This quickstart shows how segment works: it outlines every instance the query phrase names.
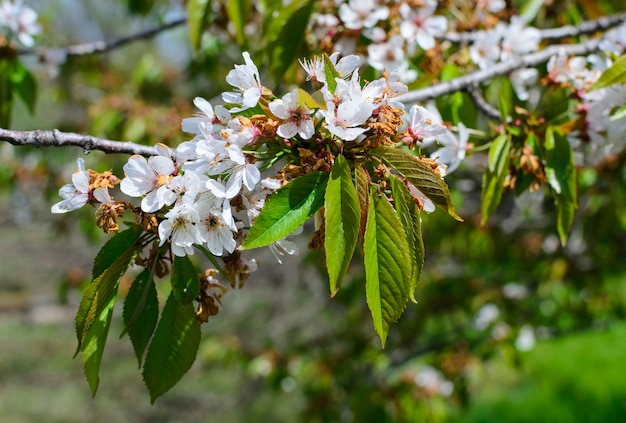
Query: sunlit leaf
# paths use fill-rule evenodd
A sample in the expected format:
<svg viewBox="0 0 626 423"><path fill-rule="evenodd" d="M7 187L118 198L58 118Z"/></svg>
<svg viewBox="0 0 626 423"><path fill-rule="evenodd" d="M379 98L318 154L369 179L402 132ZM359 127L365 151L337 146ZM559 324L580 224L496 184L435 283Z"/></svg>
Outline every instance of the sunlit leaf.
<svg viewBox="0 0 626 423"><path fill-rule="evenodd" d="M401 221L386 197L379 194L372 188L364 246L366 281L366 294L368 306L371 312L375 330L379 334L383 348L391 325L397 321L403 312L409 299L410 281L410 253L406 238Z"/></svg>
<svg viewBox="0 0 626 423"><path fill-rule="evenodd" d="M188 17L187 20L190 42L194 52L198 51L201 45L202 37L204 31L209 20L210 14L212 10L212 0L189 0L187 4L187 13Z"/></svg>
<svg viewBox="0 0 626 423"><path fill-rule="evenodd" d="M237 43L241 46L247 46L245 30L245 26L248 22L249 18L251 3L249 0L229 0L226 4L226 11L230 22L233 26L235 30L235 36Z"/></svg>
<svg viewBox="0 0 626 423"><path fill-rule="evenodd" d="M131 227L115 235L106 242L99 251L95 258L92 273L92 278L94 279L100 275L116 261L124 251L128 250L138 239L142 232L141 228L135 227Z"/></svg>
<svg viewBox="0 0 626 423"><path fill-rule="evenodd" d="M416 303L415 292L421 273L424 262L424 257L425 253L421 230L421 219L419 210L406 186L398 178L390 178L395 209L402 223L407 239L410 255L410 264L411 272L409 294L411 301Z"/></svg>
<svg viewBox="0 0 626 423"><path fill-rule="evenodd" d="M359 225L359 239L361 243L363 241L367 222L367 218L369 210L369 197L370 185L371 185L368 172L364 169L362 165L358 164L355 169L355 179L357 196L359 203L360 214Z"/></svg>
<svg viewBox="0 0 626 423"><path fill-rule="evenodd" d="M326 189L325 198L326 221L325 232L325 249L327 269L329 274L331 298L338 290L349 265L355 249L358 234L360 213L356 190L351 175L349 163L343 156L339 155L335 160Z"/></svg>
<svg viewBox="0 0 626 423"><path fill-rule="evenodd" d="M248 249L256 248L268 245L281 239L293 232L318 210L323 206L324 196L329 174L322 172L315 172L290 181L287 185L282 187L269 197L259 215L254 222L241 248Z"/></svg>
<svg viewBox="0 0 626 423"><path fill-rule="evenodd" d="M592 86L589 90L593 90L611 86L617 84L626 83L626 55L623 55L618 59L607 69L602 73L600 77Z"/></svg>
<svg viewBox="0 0 626 423"><path fill-rule="evenodd" d="M400 149L386 146L376 148L375 153L391 166L417 188L437 206L441 208L457 220L462 221L462 219L456 214L447 185L443 179L432 169L430 165L419 158L410 153Z"/></svg>
<svg viewBox="0 0 626 423"><path fill-rule="evenodd" d="M116 297L117 296L113 295L98 314L95 320L86 333L84 337L81 355L83 362L84 372L93 395L95 396L99 383L99 371L107 338Z"/></svg>
<svg viewBox="0 0 626 423"><path fill-rule="evenodd" d="M546 152L546 159L545 171L548 182L553 190L557 209L557 229L562 246L566 244L573 221L577 204L577 182L573 156L570 144L566 137L557 130L549 126L546 132L545 146Z"/></svg>
<svg viewBox="0 0 626 423"><path fill-rule="evenodd" d="M337 86L336 78L341 78L341 76L333 64L328 55L324 54L324 69L326 82L326 86L328 87L330 93L333 95Z"/></svg>
<svg viewBox="0 0 626 423"><path fill-rule="evenodd" d="M145 383L150 393L152 403L160 396L173 387L190 368L195 360L201 337L200 325L198 321L192 304L182 305L177 302L173 293L168 297L147 353L142 374Z"/></svg>
<svg viewBox="0 0 626 423"><path fill-rule="evenodd" d="M188 256L180 257L176 256L174 259L174 263L171 278L172 291L177 301L184 305L192 302L197 297L200 290L200 282L196 268Z"/></svg>

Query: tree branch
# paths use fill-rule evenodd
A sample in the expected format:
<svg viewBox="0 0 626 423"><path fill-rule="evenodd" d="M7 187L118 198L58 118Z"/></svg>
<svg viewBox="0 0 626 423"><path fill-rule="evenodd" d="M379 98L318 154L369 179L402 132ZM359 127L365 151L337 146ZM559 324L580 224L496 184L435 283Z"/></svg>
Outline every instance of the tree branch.
<svg viewBox="0 0 626 423"><path fill-rule="evenodd" d="M83 56L107 52L118 48L133 42L152 38L164 31L177 27L186 23L188 17L184 16L153 28L138 32L134 34L109 41L99 41L58 48L48 48L18 49L18 55L36 55L45 58L49 54L53 53L62 57L77 56Z"/></svg>
<svg viewBox="0 0 626 423"><path fill-rule="evenodd" d="M470 85L467 89L467 91L478 110L479 110L483 113L488 117L495 120L502 121L500 113L497 109L487 102L483 96L481 91L478 85ZM507 121L511 118L507 117Z"/></svg>
<svg viewBox="0 0 626 423"><path fill-rule="evenodd" d="M56 129L52 130L16 131L0 128L0 141L6 141L13 145L18 146L51 147L50 146L60 147L71 146L81 147L86 155L92 150L96 150L104 152L108 154L114 153L133 154L141 155L147 157L158 154L153 146L146 146L129 142L114 141L81 134L62 132Z"/></svg>
<svg viewBox="0 0 626 423"><path fill-rule="evenodd" d="M507 61L498 63L489 68L475 71L443 83L436 84L425 88L408 92L398 97L397 100L406 103L420 102L432 99L459 91L466 90L469 86L476 85L500 75L505 75L515 70L527 67L533 67L537 65L548 61L552 56L562 52L567 55L584 55L589 54L597 50L600 39L595 38L579 44L563 44L550 46L543 50L523 56L517 57Z"/></svg>
<svg viewBox="0 0 626 423"><path fill-rule="evenodd" d="M539 29L542 40L552 40L578 36L592 34L598 31L605 31L626 22L626 12L622 12L607 16L600 17L599 19L589 21L585 21L576 26L570 25L555 28ZM446 40L458 43L469 43L476 40L483 31L478 31L474 32L449 32L440 37Z"/></svg>

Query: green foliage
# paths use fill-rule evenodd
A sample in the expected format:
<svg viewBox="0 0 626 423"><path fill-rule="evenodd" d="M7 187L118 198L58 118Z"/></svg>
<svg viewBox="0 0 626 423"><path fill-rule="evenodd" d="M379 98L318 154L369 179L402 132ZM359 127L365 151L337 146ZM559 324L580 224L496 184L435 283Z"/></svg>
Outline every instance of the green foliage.
<svg viewBox="0 0 626 423"><path fill-rule="evenodd" d="M566 244L573 221L578 202L577 183L577 179L573 156L570 145L566 137L557 130L550 126L546 132L545 148L546 150L546 166L545 168L546 176L554 194L557 211L557 229L562 245Z"/></svg>
<svg viewBox="0 0 626 423"><path fill-rule="evenodd" d="M385 343L391 324L396 322L403 312L410 295L411 284L411 253L402 224L396 212L384 195L379 195L373 187L371 193L367 224L364 241L367 303L371 312L375 330L379 336L383 347Z"/></svg>
<svg viewBox="0 0 626 423"><path fill-rule="evenodd" d="M11 120L11 115L13 103L13 92L12 69L11 62L6 60L0 59L0 127L9 127Z"/></svg>
<svg viewBox="0 0 626 423"><path fill-rule="evenodd" d="M130 339L140 367L142 363L144 354L156 326L159 312L159 306L157 292L152 273L149 269L144 269L135 279L131 285L124 301L123 314L123 319L125 326L122 336L127 333Z"/></svg>
<svg viewBox="0 0 626 423"><path fill-rule="evenodd" d="M295 230L313 215L324 203L324 196L329 175L323 172L315 172L295 179L275 192L267 201L252 227L242 246L245 250L265 246L284 238Z"/></svg>
<svg viewBox="0 0 626 423"><path fill-rule="evenodd" d="M132 226L127 229L115 235L106 242L99 251L95 258L92 273L92 278L95 279L103 273L115 263L125 251L129 250L138 240L142 232L139 228Z"/></svg>
<svg viewBox="0 0 626 423"><path fill-rule="evenodd" d="M348 161L341 155L336 157L325 192L325 217L326 227L324 243L325 247L326 261L330 282L331 297L337 293L349 265L356 246L360 217L359 204Z"/></svg>
<svg viewBox="0 0 626 423"><path fill-rule="evenodd" d="M248 20L252 5L251 0L233 0L226 3L226 10L229 20L233 24L235 31L235 39L239 45L245 47L247 44L247 38L245 32L245 26Z"/></svg>
<svg viewBox="0 0 626 423"><path fill-rule="evenodd" d="M626 83L626 55L623 55L614 62L609 68L605 70L597 81L593 85L591 89L598 89L608 87L613 85L618 84Z"/></svg>
<svg viewBox="0 0 626 423"><path fill-rule="evenodd" d="M200 325L196 317L194 308L191 304L183 305L177 302L173 293L168 297L147 353L142 374L151 396L152 404L160 396L172 388L189 369L195 360L200 341Z"/></svg>
<svg viewBox="0 0 626 423"><path fill-rule="evenodd" d="M447 185L443 179L434 171L430 165L410 153L397 148L384 146L376 149L375 154L379 155L384 161L388 163L399 173L418 189L436 205L444 210L451 216L460 221L463 220L456 214Z"/></svg>
<svg viewBox="0 0 626 423"><path fill-rule="evenodd" d="M494 140L489 150L489 156L488 166L483 176L481 200L481 209L482 213L481 224L484 225L495 211L500 203L502 196L502 192L505 180L508 174L508 169L510 160L511 140L511 136L503 133Z"/></svg>
<svg viewBox="0 0 626 423"><path fill-rule="evenodd" d="M96 394L99 383L99 371L106 342L116 299L115 293L108 298L108 301L96 316L92 324L86 329L81 346L81 356L83 363L85 375L91 389L93 397Z"/></svg>
<svg viewBox="0 0 626 423"><path fill-rule="evenodd" d="M189 304L196 299L200 290L200 283L197 271L190 258L186 256L182 257L175 256L171 278L172 291L177 302L183 305Z"/></svg>
<svg viewBox="0 0 626 423"><path fill-rule="evenodd" d="M36 104L37 92L37 83L34 77L23 64L21 61L13 61L13 70L10 76L14 91L22 100L31 114L34 113L34 109Z"/></svg>
<svg viewBox="0 0 626 423"><path fill-rule="evenodd" d="M194 51L196 54L201 47L203 33L207 26L210 20L210 16L212 8L212 0L190 0L187 4L188 24L189 40Z"/></svg>

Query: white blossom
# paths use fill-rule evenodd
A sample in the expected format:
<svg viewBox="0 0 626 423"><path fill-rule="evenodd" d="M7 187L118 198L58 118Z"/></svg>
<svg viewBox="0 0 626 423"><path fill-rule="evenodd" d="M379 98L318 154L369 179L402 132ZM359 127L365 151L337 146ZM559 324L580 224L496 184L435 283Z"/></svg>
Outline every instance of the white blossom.
<svg viewBox="0 0 626 423"><path fill-rule="evenodd" d="M333 102L327 102L327 110L322 110L321 113L325 118L326 128L330 133L345 141L353 141L360 135L367 131L369 128L359 127L368 120L372 113L374 107L369 103L351 100L341 103L337 108Z"/></svg>
<svg viewBox="0 0 626 423"><path fill-rule="evenodd" d="M399 9L402 19L400 26L400 34L410 43L415 43L424 50L431 50L436 44L435 37L442 35L447 29L447 21L445 17L433 15L438 3L434 0L424 0L425 6L416 9L411 7L406 3L402 3Z"/></svg>
<svg viewBox="0 0 626 423"><path fill-rule="evenodd" d="M281 100L280 98L269 103L269 109L274 115L284 121L277 129L277 135L286 138L292 138L297 134L304 139L308 139L312 137L315 131L314 124L311 116L312 110L307 107L301 99L297 90L294 90L284 95Z"/></svg>
<svg viewBox="0 0 626 423"><path fill-rule="evenodd" d="M27 47L32 47L34 44L33 36L41 33L41 28L37 21L38 14L30 7L24 6L21 0L12 1L8 0L4 0L0 5L0 27L4 26L8 28L13 34L17 36L20 43Z"/></svg>
<svg viewBox="0 0 626 423"><path fill-rule="evenodd" d="M85 169L84 160L81 158L77 158L77 164L78 170L71 176L72 182L71 184L67 184L60 188L59 193L63 200L53 205L51 209L51 213L64 213L72 211L82 207L89 201L89 195L90 173Z"/></svg>
<svg viewBox="0 0 626 423"><path fill-rule="evenodd" d="M190 205L185 203L175 205L170 211L164 215L165 219L159 224L158 231L161 246L169 240L171 244L171 248L174 255L179 256L194 255L193 244L203 244L203 239L196 225L195 224L199 222L200 218L198 211Z"/></svg>
<svg viewBox="0 0 626 423"><path fill-rule="evenodd" d="M339 8L339 16L346 28L357 30L364 28L371 28L375 26L378 21L384 20L389 17L389 7L378 4L375 0L349 0L349 2L341 4Z"/></svg>
<svg viewBox="0 0 626 423"><path fill-rule="evenodd" d="M238 112L255 107L262 95L262 88L258 69L252 60L248 52L243 52L243 57L246 65L235 65L234 69L230 71L225 80L232 86L235 87L236 91L223 93L222 98L226 103L231 104L240 105L240 107L231 108L230 111L234 112Z"/></svg>

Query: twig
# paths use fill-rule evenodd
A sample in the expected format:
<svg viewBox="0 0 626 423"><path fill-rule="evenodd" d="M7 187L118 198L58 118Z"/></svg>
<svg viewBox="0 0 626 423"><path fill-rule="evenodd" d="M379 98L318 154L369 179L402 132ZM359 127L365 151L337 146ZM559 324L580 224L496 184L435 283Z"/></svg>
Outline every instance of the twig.
<svg viewBox="0 0 626 423"><path fill-rule="evenodd" d="M107 153L138 154L146 157L158 154L153 146L146 146L129 142L114 141L81 134L63 132L56 130L14 131L0 128L0 141L6 141L13 145L18 146L48 147L53 146L57 147L74 146L81 147L86 155L92 150L97 150Z"/></svg>
<svg viewBox="0 0 626 423"><path fill-rule="evenodd" d="M58 48L54 48L18 49L18 55L36 55L42 57L46 57L46 55L53 52L61 56L83 56L107 52L123 46L132 42L140 40L149 39L164 31L177 27L186 23L187 18L186 16L171 21L150 29L138 32L134 34L109 41L99 41Z"/></svg>
<svg viewBox="0 0 626 423"><path fill-rule="evenodd" d="M578 36L592 34L598 31L605 31L626 22L626 12L606 16L604 16L598 19L589 21L585 21L576 26L570 25L554 28L543 29L539 30L541 39L546 40L552 39L552 40ZM449 41L459 43L469 43L477 39L484 31L476 31L474 32L447 32L440 37Z"/></svg>
<svg viewBox="0 0 626 423"><path fill-rule="evenodd" d="M579 44L568 44L554 45L540 51L511 59L507 61L498 63L487 69L478 70L456 78L446 82L430 86L422 89L411 91L398 97L397 100L406 103L420 102L439 97L443 95L465 90L470 86L479 84L497 76L507 74L515 70L527 67L533 67L537 65L548 61L552 56L562 52L566 55L585 55L597 50L600 39L595 38Z"/></svg>
<svg viewBox="0 0 626 423"><path fill-rule="evenodd" d="M489 118L497 120L501 122L502 120L500 113L497 109L487 102L483 96L481 91L478 85L475 84L468 86L467 91L477 108ZM508 116L507 120L511 118Z"/></svg>

